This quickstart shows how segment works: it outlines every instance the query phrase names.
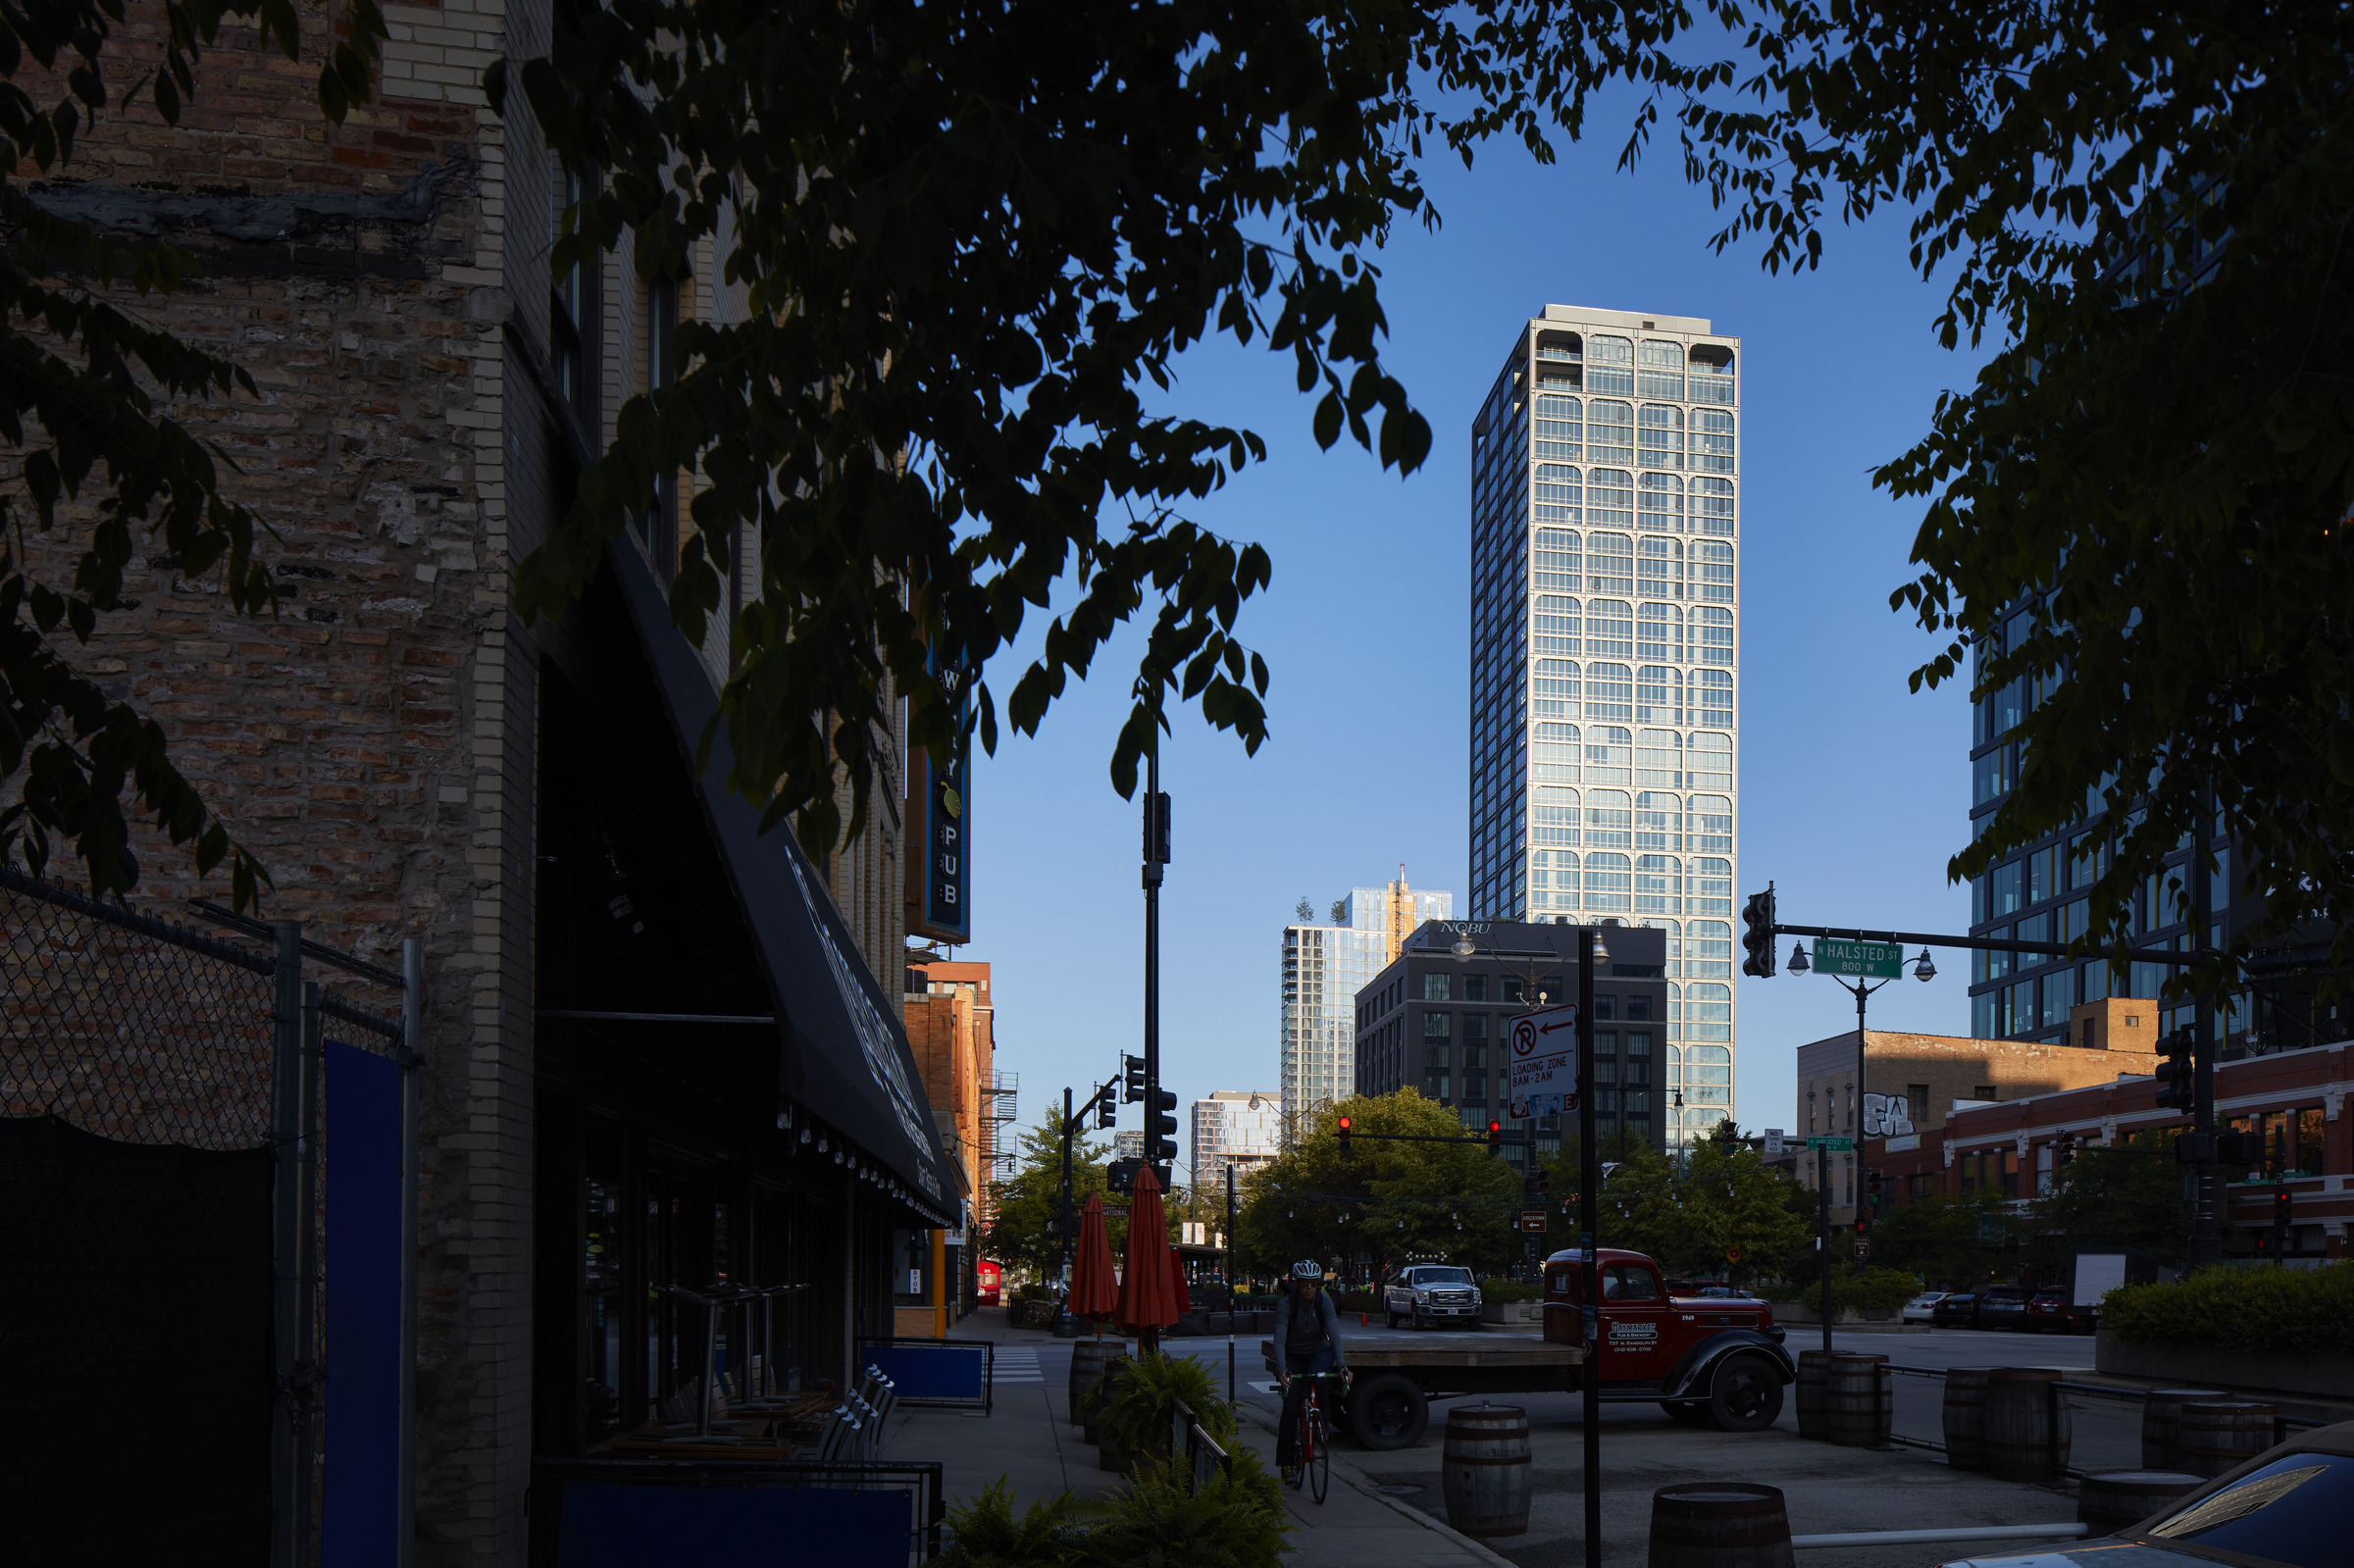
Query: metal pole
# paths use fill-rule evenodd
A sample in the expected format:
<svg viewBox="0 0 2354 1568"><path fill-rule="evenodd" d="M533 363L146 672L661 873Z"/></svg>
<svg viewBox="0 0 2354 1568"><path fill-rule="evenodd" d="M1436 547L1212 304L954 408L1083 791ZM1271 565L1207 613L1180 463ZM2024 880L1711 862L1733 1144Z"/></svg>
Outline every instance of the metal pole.
<svg viewBox="0 0 2354 1568"><path fill-rule="evenodd" d="M1160 797L1157 753L1158 716L1155 711L1148 743L1148 768L1142 872L1145 912L1144 1017L1143 1031L1146 1087L1146 1166L1157 1167L1160 1104L1158 1015L1159 986L1158 957L1159 915L1158 896L1162 876L1160 850L1165 825L1160 822ZM1139 1328L1139 1345L1146 1350L1157 1350L1157 1327L1146 1325Z"/></svg>
<svg viewBox="0 0 2354 1568"><path fill-rule="evenodd" d="M297 1163L299 1229L295 1400L298 1457L295 1498L296 1563L309 1562L312 1531L319 1368L317 1320L320 1271L317 1177L321 1088L324 1061L322 987L316 983L304 984L302 1030L302 1134Z"/></svg>
<svg viewBox="0 0 2354 1568"><path fill-rule="evenodd" d="M1061 1216L1060 1231L1061 1273L1067 1289L1071 1271L1073 1205L1072 1092L1067 1087L1063 1092L1063 1114L1061 1134ZM1067 1292L1062 1310L1067 1311Z"/></svg>
<svg viewBox="0 0 2354 1568"><path fill-rule="evenodd" d="M1826 1358L1832 1351L1830 1276L1831 1264L1829 1207L1829 1149L1827 1136L1817 1146L1818 1226L1818 1245L1820 1249L1818 1276L1821 1293L1819 1299L1822 1350Z"/></svg>
<svg viewBox="0 0 2354 1568"><path fill-rule="evenodd" d="M1854 986L1858 1023L1857 1079L1852 1092L1855 1127L1852 1150L1850 1155L1857 1238L1862 1239L1866 1233L1863 1157L1866 1128L1863 1098L1865 1092L1868 1038L1866 1024L1866 1004L1870 991L1860 979ZM1851 1260L1859 1278L1866 1270L1866 1259L1860 1255ZM1824 1302L1826 1322L1829 1314L1829 1295L1826 1282Z"/></svg>
<svg viewBox="0 0 2354 1568"><path fill-rule="evenodd" d="M402 1098L400 1158L401 1225L398 1404L396 1442L395 1568L411 1568L414 1557L416 1413L415 1384L419 1320L418 1268L422 1068L424 1063L422 999L424 965L422 938L410 937L402 943L403 1004Z"/></svg>
<svg viewBox="0 0 2354 1568"><path fill-rule="evenodd" d="M1601 1568L1602 1552L1600 1431L1598 1391L1602 1346L1599 1316L1599 1276L1597 1242L1601 1178L1592 1083L1594 984L1596 930L1585 926L1580 931L1577 1029L1580 1153L1580 1181L1582 1192L1583 1311L1594 1330L1587 1335L1587 1358L1583 1369L1582 1429L1585 1554L1586 1568Z"/></svg>
<svg viewBox="0 0 2354 1568"><path fill-rule="evenodd" d="M298 1336L302 1212L298 1176L302 1100L302 962L300 922L274 921L275 966L272 1148L274 1155L273 1217L273 1290L274 1371L279 1396L278 1419L272 1423L271 1568L297 1568L296 1498L305 1468L297 1441L294 1395Z"/></svg>
<svg viewBox="0 0 2354 1568"><path fill-rule="evenodd" d="M1225 1270L1228 1294L1228 1317L1229 1405L1236 1404L1237 1376L1236 1341L1234 1325L1235 1293L1234 1244L1235 1237L1236 1184L1234 1167L1230 1160L1225 1169L1226 1205L1225 1239Z"/></svg>
<svg viewBox="0 0 2354 1568"><path fill-rule="evenodd" d="M2218 1171L2214 1157L2216 1138L2213 991L2207 983L2196 983L2193 1016L2194 1144L2199 1156L2195 1169L2195 1195L2192 1227L2186 1260L2191 1269L2219 1266L2222 1260ZM2198 820L2191 837L2192 852L2183 869L2190 880L2192 931L2187 944L2195 951L2207 945L2212 916L2209 878L2205 864L2213 826L2212 778L2202 778ZM2158 924L2157 911L2152 910L2150 924Z"/></svg>

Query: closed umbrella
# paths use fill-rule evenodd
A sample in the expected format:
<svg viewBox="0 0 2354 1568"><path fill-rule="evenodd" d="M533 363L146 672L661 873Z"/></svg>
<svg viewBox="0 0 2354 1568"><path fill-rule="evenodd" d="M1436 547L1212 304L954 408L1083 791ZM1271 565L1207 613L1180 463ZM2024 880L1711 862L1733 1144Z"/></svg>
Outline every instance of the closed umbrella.
<svg viewBox="0 0 2354 1568"><path fill-rule="evenodd" d="M1138 1332L1143 1344L1156 1347L1158 1329L1175 1326L1180 1316L1173 1302L1183 1284L1176 1268L1176 1254L1167 1239L1159 1185L1149 1164L1138 1171L1132 1198L1126 1263L1121 1279L1117 1308L1119 1320Z"/></svg>
<svg viewBox="0 0 2354 1568"><path fill-rule="evenodd" d="M1118 1305L1118 1289L1105 1225L1101 1193L1091 1193L1082 1211L1068 1307L1073 1316L1100 1321L1111 1314Z"/></svg>

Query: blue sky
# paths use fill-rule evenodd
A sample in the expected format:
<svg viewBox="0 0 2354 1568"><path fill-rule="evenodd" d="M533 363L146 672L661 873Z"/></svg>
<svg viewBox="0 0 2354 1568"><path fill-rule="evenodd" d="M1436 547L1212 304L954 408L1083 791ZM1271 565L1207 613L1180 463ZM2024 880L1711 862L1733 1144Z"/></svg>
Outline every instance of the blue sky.
<svg viewBox="0 0 2354 1568"><path fill-rule="evenodd" d="M1623 114L1601 113L1598 138L1540 168L1517 147L1490 146L1469 173L1451 159L1425 169L1444 227L1401 229L1385 257L1386 359L1437 431L1429 461L1405 481L1349 443L1319 452L1287 360L1221 340L1187 357L1168 408L1255 429L1271 455L1191 514L1226 534L1264 542L1275 560L1272 589L1247 606L1240 631L1272 666L1271 739L1254 759L1188 709L1163 750L1176 837L1162 902L1163 1079L1184 1103L1213 1089L1278 1087L1280 932L1303 894L1316 907L1396 873L1467 901L1468 424L1524 319L1555 303L1704 317L1744 340L1740 892L1776 882L1784 920L1953 932L1967 929L1967 889L1947 885L1944 865L1967 835L1968 710L1962 690L1909 695L1906 675L1935 644L1886 607L1905 571L1918 510L1871 490L1868 473L1925 430L1938 391L1969 384L1976 360L1938 349L1930 326L1940 294L1907 271L1901 219L1833 235L1818 273L1773 278L1749 253L1709 251L1716 219L1667 156L1628 177L1612 169ZM1113 792L1106 769L1137 649L1117 644L1055 707L1036 738L1006 737L974 777L974 942L957 956L993 962L999 1067L1020 1073L1025 1123L1069 1084L1083 1093L1141 1041L1142 924L1137 807ZM1795 1046L1853 1026L1853 999L1831 980L1786 976L1739 982L1737 1117L1746 1128L1791 1127ZM1872 1003L1872 1027L1967 1035L1967 954L1939 954L1940 979L1892 985ZM1019 668L1000 661L992 684L1007 692Z"/></svg>

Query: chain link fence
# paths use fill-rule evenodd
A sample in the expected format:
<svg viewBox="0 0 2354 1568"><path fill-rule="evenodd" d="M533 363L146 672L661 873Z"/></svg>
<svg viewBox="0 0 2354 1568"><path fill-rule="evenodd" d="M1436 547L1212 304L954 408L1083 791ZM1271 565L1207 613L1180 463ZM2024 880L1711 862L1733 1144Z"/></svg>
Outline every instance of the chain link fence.
<svg viewBox="0 0 2354 1568"><path fill-rule="evenodd" d="M405 977L224 910L198 906L223 936L128 911L0 866L0 1288L19 1353L0 1359L0 1405L43 1439L0 1447L0 1514L26 1561L125 1560L301 1566L321 1553L321 1498L385 1539L406 1528L409 1406L402 1361L413 1367L415 1011ZM179 1438L141 1456L135 1501L118 1455L122 1413L148 1405L167 1390ZM347 988L333 991L305 975L315 959ZM322 1437L362 1463L325 1466ZM331 1268L350 1289L328 1290Z"/></svg>

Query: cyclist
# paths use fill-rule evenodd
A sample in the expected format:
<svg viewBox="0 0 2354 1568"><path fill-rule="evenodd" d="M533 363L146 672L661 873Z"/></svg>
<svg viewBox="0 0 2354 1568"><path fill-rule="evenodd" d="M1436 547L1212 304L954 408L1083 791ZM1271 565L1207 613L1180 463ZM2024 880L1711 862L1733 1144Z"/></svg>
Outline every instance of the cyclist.
<svg viewBox="0 0 2354 1568"><path fill-rule="evenodd" d="M1337 1310L1322 1289L1323 1267L1310 1259L1296 1263L1290 1272L1291 1290L1277 1305L1274 1327L1279 1368L1278 1381L1285 1393L1278 1427L1277 1463L1280 1470L1297 1463L1297 1430L1308 1383L1303 1380L1339 1369L1347 1380L1348 1370L1340 1337Z"/></svg>

